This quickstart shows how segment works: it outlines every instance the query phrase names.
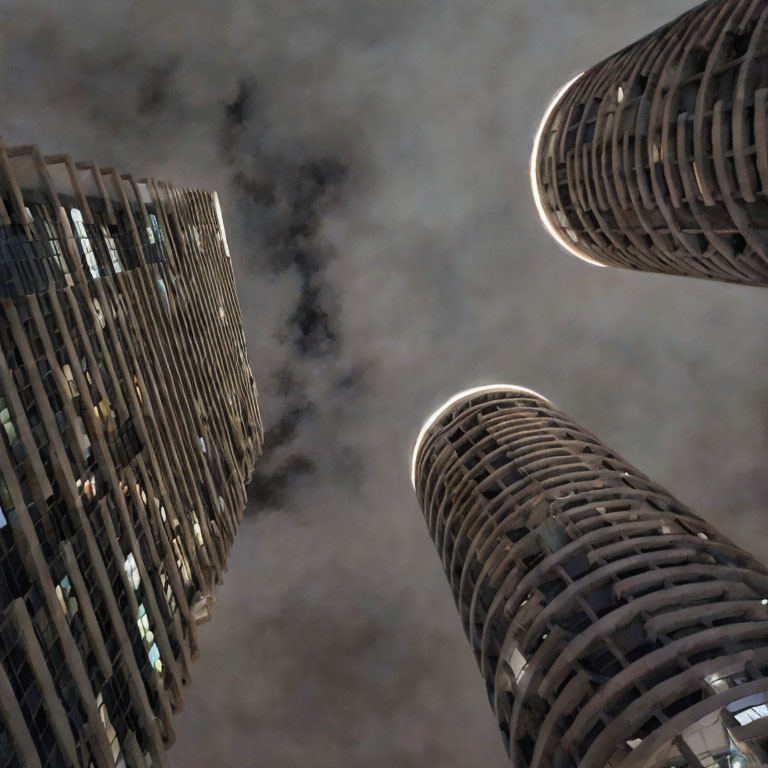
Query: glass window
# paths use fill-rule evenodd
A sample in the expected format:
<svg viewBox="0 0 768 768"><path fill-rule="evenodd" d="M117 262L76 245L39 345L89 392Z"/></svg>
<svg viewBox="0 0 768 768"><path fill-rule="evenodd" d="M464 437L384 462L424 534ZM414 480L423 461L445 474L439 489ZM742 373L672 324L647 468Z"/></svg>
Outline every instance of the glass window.
<svg viewBox="0 0 768 768"><path fill-rule="evenodd" d="M93 278L100 278L98 266L91 243L86 231L82 212L76 208L72 208L70 212L75 229L76 235L79 239L86 263Z"/></svg>
<svg viewBox="0 0 768 768"><path fill-rule="evenodd" d="M107 248L112 266L115 273L119 273L123 271L123 268L119 258L119 253L114 239L109 232L106 226L102 225L102 232Z"/></svg>
<svg viewBox="0 0 768 768"><path fill-rule="evenodd" d="M132 552L127 557L124 564L124 569L134 590L138 590L141 582L140 576L135 558Z"/></svg>

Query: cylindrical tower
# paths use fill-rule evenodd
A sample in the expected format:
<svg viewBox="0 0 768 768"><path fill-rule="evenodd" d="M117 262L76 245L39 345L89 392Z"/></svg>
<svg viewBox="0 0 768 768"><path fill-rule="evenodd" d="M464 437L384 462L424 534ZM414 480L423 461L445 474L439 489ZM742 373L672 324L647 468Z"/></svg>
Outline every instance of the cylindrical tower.
<svg viewBox="0 0 768 768"><path fill-rule="evenodd" d="M531 165L531 180L537 207L547 229L571 254L600 265L753 284L768 285L768 4L759 0L710 0L585 72L557 94L545 116L535 141Z"/></svg>
<svg viewBox="0 0 768 768"><path fill-rule="evenodd" d="M517 768L751 768L768 765L768 570L535 393L512 387L488 387L455 397L427 422L414 450L414 485L432 537L440 555L513 763Z"/></svg>

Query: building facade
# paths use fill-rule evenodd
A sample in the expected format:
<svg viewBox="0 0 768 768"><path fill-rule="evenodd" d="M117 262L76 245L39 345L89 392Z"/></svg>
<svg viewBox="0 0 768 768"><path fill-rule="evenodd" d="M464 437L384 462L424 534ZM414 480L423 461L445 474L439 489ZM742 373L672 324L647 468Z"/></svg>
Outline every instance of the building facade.
<svg viewBox="0 0 768 768"><path fill-rule="evenodd" d="M531 165L531 183L539 214L552 237L575 256L599 265L760 285L768 284L768 6L751 0L710 0L583 73L559 92L545 115L535 142Z"/></svg>
<svg viewBox="0 0 768 768"><path fill-rule="evenodd" d="M513 764L519 768L747 768L768 765L768 570L535 393L511 387L490 387L457 396L427 422L414 451L414 485L476 657Z"/></svg>
<svg viewBox="0 0 768 768"><path fill-rule="evenodd" d="M253 377L249 367L228 248L216 195L132 177L63 156L45 156L34 146L7 148L0 142L0 624L0 767L30 766L167 766L166 747L174 742L173 713L182 707L182 687L190 678L190 662L196 651L196 624L205 619L246 503L245 489L260 451L262 432Z"/></svg>

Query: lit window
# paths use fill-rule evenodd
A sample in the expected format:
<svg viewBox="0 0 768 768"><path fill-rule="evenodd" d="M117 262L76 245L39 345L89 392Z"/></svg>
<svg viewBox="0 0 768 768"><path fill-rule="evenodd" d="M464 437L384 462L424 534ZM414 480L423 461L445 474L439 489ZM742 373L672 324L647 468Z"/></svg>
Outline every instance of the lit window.
<svg viewBox="0 0 768 768"><path fill-rule="evenodd" d="M104 328L105 326L105 317L98 299L94 297L93 302L94 311L101 327Z"/></svg>
<svg viewBox="0 0 768 768"><path fill-rule="evenodd" d="M102 233L107 246L113 268L116 274L123 271L122 265L119 258L119 255L115 241L110 235L106 226L102 226Z"/></svg>
<svg viewBox="0 0 768 768"><path fill-rule="evenodd" d="M43 225L47 238L46 243L50 255L61 271L68 278L67 282L71 285L69 271L63 256L58 236L51 222L47 218L43 218ZM63 217L67 216L63 208L61 210Z"/></svg>
<svg viewBox="0 0 768 768"><path fill-rule="evenodd" d="M573 229L568 226L569 223L567 218L563 212L559 208L556 212L556 217L561 226L566 232L573 242L578 242L578 237Z"/></svg>
<svg viewBox="0 0 768 768"><path fill-rule="evenodd" d="M87 457L91 451L91 442L86 431L84 422L82 418L78 416L75 422L75 430L83 455Z"/></svg>
<svg viewBox="0 0 768 768"><path fill-rule="evenodd" d="M191 582L191 575L187 560L177 536L172 539L172 547L176 556L176 562L184 584L188 586Z"/></svg>
<svg viewBox="0 0 768 768"><path fill-rule="evenodd" d="M67 613L66 602L63 593L62 589L60 585L56 585L55 589L60 606L63 613L66 617Z"/></svg>
<svg viewBox="0 0 768 768"><path fill-rule="evenodd" d="M0 504L2 505L0 508L0 529L4 528L8 523L6 516L8 514L14 509L14 504L6 483L2 474L0 474Z"/></svg>
<svg viewBox="0 0 768 768"><path fill-rule="evenodd" d="M520 681L526 669L528 663L526 659L516 646L510 657L508 667L512 672L515 678L516 682Z"/></svg>
<svg viewBox="0 0 768 768"><path fill-rule="evenodd" d="M9 443L12 447L17 442L18 436L15 426L12 421L9 409L5 405L5 401L0 397L0 407L3 407L0 411L0 421L7 435Z"/></svg>
<svg viewBox="0 0 768 768"><path fill-rule="evenodd" d="M142 602L138 608L137 625L145 645L151 666L160 674L162 674L163 668L159 650L154 640L154 635L150 627L149 620Z"/></svg>
<svg viewBox="0 0 768 768"><path fill-rule="evenodd" d="M138 377L134 374L133 380L136 393L140 404L143 404L143 396L141 388L138 381Z"/></svg>
<svg viewBox="0 0 768 768"><path fill-rule="evenodd" d="M140 575L135 558L131 551L127 557L124 564L124 569L134 590L138 590L141 583Z"/></svg>
<svg viewBox="0 0 768 768"><path fill-rule="evenodd" d="M76 235L80 241L86 263L93 278L100 278L98 266L91 243L86 231L82 212L76 208L72 208L70 211L75 228Z"/></svg>
<svg viewBox="0 0 768 768"><path fill-rule="evenodd" d="M164 593L171 614L175 614L177 606L166 570L161 570L160 575Z"/></svg>
<svg viewBox="0 0 768 768"><path fill-rule="evenodd" d="M88 383L91 384L93 383L88 368L88 364L87 359L84 354L81 358L81 368L85 376Z"/></svg>
<svg viewBox="0 0 768 768"><path fill-rule="evenodd" d="M166 308L169 309L170 305L167 290L163 278L157 278L156 283L163 302Z"/></svg>
<svg viewBox="0 0 768 768"><path fill-rule="evenodd" d="M75 397L79 395L79 391L76 385L73 374L71 368L69 364L65 364L62 366L62 370L69 387L71 396Z"/></svg>
<svg viewBox="0 0 768 768"><path fill-rule="evenodd" d="M748 709L734 715L741 725L747 725L748 723L768 717L768 708L764 703Z"/></svg>
<svg viewBox="0 0 768 768"><path fill-rule="evenodd" d="M162 664L158 647L157 647L156 643L152 643L151 647L149 648L148 655L150 662L154 668L158 671L158 673L162 674Z"/></svg>
<svg viewBox="0 0 768 768"><path fill-rule="evenodd" d="M162 242L163 240L162 230L160 228L158 220L156 215L150 212L149 216L153 233L157 242Z"/></svg>
<svg viewBox="0 0 768 768"><path fill-rule="evenodd" d="M93 474L91 477L86 480L83 486L83 490L86 496L91 499L96 496L97 488L96 478Z"/></svg>
<svg viewBox="0 0 768 768"><path fill-rule="evenodd" d="M100 691L96 699L97 707L109 742L113 757L114 762L118 765L123 764L121 759L121 748L117 734L112 724L105 704Z"/></svg>
<svg viewBox="0 0 768 768"><path fill-rule="evenodd" d="M60 583L56 585L55 589L62 611L70 624L78 610L77 600L73 593L73 590L69 578L65 574Z"/></svg>

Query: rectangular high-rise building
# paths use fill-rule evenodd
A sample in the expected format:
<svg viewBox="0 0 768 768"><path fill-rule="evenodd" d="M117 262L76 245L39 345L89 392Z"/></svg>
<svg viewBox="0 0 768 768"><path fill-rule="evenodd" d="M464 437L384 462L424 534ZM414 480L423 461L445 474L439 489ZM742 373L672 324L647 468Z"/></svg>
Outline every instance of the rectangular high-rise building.
<svg viewBox="0 0 768 768"><path fill-rule="evenodd" d="M196 623L205 619L246 503L246 487L260 452L262 429L217 195L134 178L65 156L45 156L34 146L7 148L0 143L0 614L0 766L165 766L165 748L174 741L173 712L182 706L181 686L189 680L191 658L196 652Z"/></svg>

